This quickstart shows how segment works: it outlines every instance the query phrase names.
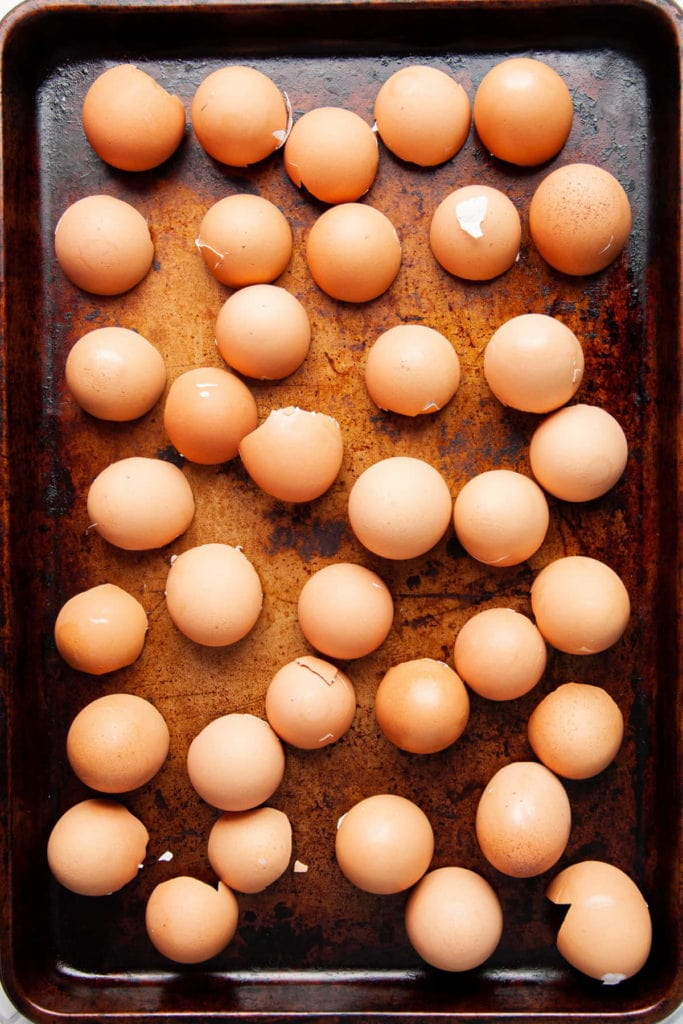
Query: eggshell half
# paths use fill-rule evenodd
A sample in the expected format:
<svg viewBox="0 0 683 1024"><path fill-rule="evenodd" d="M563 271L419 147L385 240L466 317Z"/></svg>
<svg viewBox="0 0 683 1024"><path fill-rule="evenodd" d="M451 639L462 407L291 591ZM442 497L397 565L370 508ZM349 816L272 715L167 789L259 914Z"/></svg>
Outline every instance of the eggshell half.
<svg viewBox="0 0 683 1024"><path fill-rule="evenodd" d="M345 562L336 562L322 568L309 577L301 589L297 607L298 621L304 635L314 648L331 657L344 660L362 657L377 649L386 639L393 624L394 606L390 591L382 579L373 571L361 565Z"/></svg>
<svg viewBox="0 0 683 1024"><path fill-rule="evenodd" d="M286 813L272 807L261 807L241 812L226 812L217 819L209 833L207 854L213 870L226 885L238 892L249 893L261 892L279 878L287 870L292 854L292 828Z"/></svg>
<svg viewBox="0 0 683 1024"><path fill-rule="evenodd" d="M239 909L236 897L228 887L221 882L215 887L191 876L177 876L155 886L146 905L145 922L150 941L163 956L178 963L189 964L201 963L216 956L229 944L237 928Z"/></svg>

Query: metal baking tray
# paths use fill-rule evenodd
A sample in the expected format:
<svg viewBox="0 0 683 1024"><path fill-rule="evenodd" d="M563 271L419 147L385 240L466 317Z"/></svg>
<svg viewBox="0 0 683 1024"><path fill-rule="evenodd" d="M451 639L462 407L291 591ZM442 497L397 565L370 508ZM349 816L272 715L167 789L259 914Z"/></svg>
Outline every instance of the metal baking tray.
<svg viewBox="0 0 683 1024"><path fill-rule="evenodd" d="M1 659L2 981L19 1009L34 1021L402 1020L656 1021L681 1002L680 865L680 538L681 220L680 11L665 0L379 0L368 2L63 2L28 0L2 22L2 388ZM517 53L544 58L564 76L573 96L576 118L565 149L545 167L519 171L489 157L472 131L461 153L440 168L418 171L382 151L378 178L367 198L394 221L404 246L401 271L387 294L362 306L337 304L315 288L304 262L304 237L322 207L290 185L279 154L248 170L226 169L207 158L191 133L164 167L137 175L113 171L89 150L80 123L80 102L93 76L119 60L139 63L188 104L201 78L223 63L246 63L268 72L288 94L295 115L320 104L348 106L372 122L373 96L391 71L416 60L450 71L471 95L491 64ZM261 417L272 407L295 404L335 415L346 437L342 472L330 491L309 505L288 508L256 490L238 460L219 467L182 466L195 492L198 513L188 533L163 550L136 554L113 549L88 527L84 494L106 463L133 453L178 460L162 430L162 403L133 425L99 423L78 410L65 388L63 369L68 348L86 330L112 322L134 327L160 347L171 379L194 364L221 365L213 339L214 317L229 292L207 273L194 247L197 224L212 201L239 191L259 191L285 210L296 238L292 263L279 281L309 309L314 340L306 365L282 383L253 385ZM295 858L308 865L307 873L290 871L262 894L241 897L236 940L214 961L187 969L155 953L144 931L144 904L155 883L180 872L213 881L204 844L215 813L194 794L184 771L187 743L212 717L237 709L263 714L265 688L276 668L307 649L296 621L296 595L308 575L334 559L359 561L378 571L391 588L397 609L392 633L378 652L346 666L359 694L356 721L342 741L314 753L288 749L285 779L271 802L292 817ZM396 452L424 457L442 470L454 494L471 474L497 466L529 471L526 450L537 418L503 409L488 391L482 373L482 348L499 323L524 311L561 317L583 341L587 372L577 399L602 405L620 419L631 445L627 473L610 493L581 507L552 500L549 537L531 561L502 572L466 557L451 531L429 554L406 563L378 560L360 547L347 525L346 500L352 481L371 461ZM409 656L451 658L454 634L472 612L504 602L529 613L529 584L542 565L564 553L587 553L612 565L626 582L634 609L626 635L608 652L584 659L551 651L547 673L530 695L501 705L472 695L472 715L464 736L444 753L423 758L399 752L383 740L373 716L373 692L387 667ZM334 833L338 817L357 799L382 790L413 797L426 811L437 835L433 866L458 863L482 872L500 894L506 922L500 947L483 967L461 975L433 972L410 949L402 926L405 896L373 897L347 884L334 862ZM555 870L534 879L506 879L483 860L472 829L478 797L492 772L510 760L530 758L525 721L543 693L570 679L603 684L621 705L626 723L625 742L614 764L594 780L567 784L574 817L569 846ZM63 809L88 794L65 763L65 732L78 709L96 696L121 689L149 696L167 718L172 736L170 759L152 783L122 798L151 831L148 855L137 879L115 896L89 900L61 889L48 872L45 841ZM543 895L553 871L585 857L613 861L633 876L649 901L654 923L653 953L638 976L619 985L601 986L568 967L553 945L562 914ZM599 163L621 180L632 203L635 228L617 262L591 278L569 279L543 264L529 237L527 212L533 189L552 166L578 160ZM208 539L243 545L265 583L265 608L253 633L232 648L212 650L195 646L172 627L164 606L164 582L172 555ZM156 267L134 291L112 300L82 294L63 277L52 252L54 224L70 201L99 191L132 201L149 220L156 248ZM361 380L364 353L381 330L410 318L429 323L451 338L461 358L462 382L454 400L438 416L407 420L374 409ZM438 200L455 186L480 180L505 190L519 208L524 226L520 260L499 280L473 285L447 276L430 255L425 228ZM145 651L131 668L99 679L70 671L55 652L52 631L56 612L71 593L105 580L117 582L140 598L151 622Z"/></svg>

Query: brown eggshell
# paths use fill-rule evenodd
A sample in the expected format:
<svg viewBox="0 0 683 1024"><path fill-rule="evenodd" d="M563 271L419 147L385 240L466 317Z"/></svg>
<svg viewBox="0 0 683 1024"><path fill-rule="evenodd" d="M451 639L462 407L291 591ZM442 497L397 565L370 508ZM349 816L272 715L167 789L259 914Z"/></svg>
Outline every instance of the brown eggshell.
<svg viewBox="0 0 683 1024"><path fill-rule="evenodd" d="M394 606L390 591L382 579L371 570L361 565L345 562L336 562L322 568L309 577L300 591L297 608L299 624L304 635L314 648L331 657L344 660L362 657L377 649L387 637L393 623Z"/></svg>
<svg viewBox="0 0 683 1024"><path fill-rule="evenodd" d="M239 289L228 298L220 309L215 326L215 332L218 351L227 364L240 373L259 380L276 380L289 376L302 364L309 352L311 341L311 326L307 311L300 301L286 289L270 284L256 284Z"/></svg>
<svg viewBox="0 0 683 1024"><path fill-rule="evenodd" d="M571 824L571 809L565 789L559 779L542 764L520 761L509 763L497 771L487 784L478 803L475 823L477 839L484 857L500 872L516 878L527 878L541 874L554 865L564 852L568 842Z"/></svg>
<svg viewBox="0 0 683 1024"><path fill-rule="evenodd" d="M588 684L569 682L561 685L546 696L533 711L528 722L528 738L535 755L551 770L561 776L572 779L584 779L593 777L605 769L615 758L621 745L624 732L623 716L616 702L603 688Z"/></svg>
<svg viewBox="0 0 683 1024"><path fill-rule="evenodd" d="M55 252L59 265L71 282L84 291L98 295L118 295L129 291L145 277L152 265L154 248L147 222L140 212L128 203L113 196L97 194L83 197L68 207L61 216L55 228Z"/></svg>
<svg viewBox="0 0 683 1024"><path fill-rule="evenodd" d="M285 144L283 156L285 169L292 182L323 202L331 204L354 202L367 193L375 180L379 161L379 150L376 135L366 121L353 111L339 107L325 106L309 110L294 122Z"/></svg>
<svg viewBox="0 0 683 1024"><path fill-rule="evenodd" d="M239 448L240 457L250 477L266 493L282 501L297 503L312 501L330 488L339 474L343 457L343 440L338 421L325 414L290 406L271 411L263 423L244 437Z"/></svg>
<svg viewBox="0 0 683 1024"><path fill-rule="evenodd" d="M165 401L163 419L166 432L173 445L187 460L204 465L217 465L236 457L241 439L258 425L258 415L256 402L249 388L234 374L218 367L194 367L173 379Z"/></svg>
<svg viewBox="0 0 683 1024"><path fill-rule="evenodd" d="M240 548L221 543L207 543L186 550L173 559L167 576L165 592L167 610L176 627L193 642L210 647L221 647L238 642L253 628L261 612L263 601L263 591L258 572Z"/></svg>
<svg viewBox="0 0 683 1024"><path fill-rule="evenodd" d="M529 446L529 460L532 471L539 484L554 496L567 501L589 501L600 497L615 485L625 470L628 457L628 443L622 427L612 415L602 408L585 404L577 404L559 410L542 422L535 430Z"/></svg>
<svg viewBox="0 0 683 1024"><path fill-rule="evenodd" d="M389 894L404 891L416 883L427 871L433 855L434 839L432 827L424 812L411 800L394 794L377 794L357 802L338 822L335 845L337 862L342 872L351 883L365 891L378 894Z"/></svg>
<svg viewBox="0 0 683 1024"><path fill-rule="evenodd" d="M490 280L504 273L514 264L519 255L521 240L521 223L519 215L512 201L500 190L484 185L467 185L450 192L436 208L431 221L429 233L430 247L438 263L453 276L472 281Z"/></svg>
<svg viewBox="0 0 683 1024"><path fill-rule="evenodd" d="M68 731L66 743L66 754L72 769L85 785L104 793L121 793L133 790L149 782L161 768L168 754L170 739L168 727L162 715L149 701L137 695L128 693L113 693L97 698L84 707L74 718Z"/></svg>
<svg viewBox="0 0 683 1024"><path fill-rule="evenodd" d="M374 113L378 132L387 148L400 159L421 166L436 166L452 158L464 146L471 123L471 107L469 99L463 87L444 71L427 65L409 65L393 73L382 85L375 100Z"/></svg>
<svg viewBox="0 0 683 1024"><path fill-rule="evenodd" d="M505 567L519 564L528 559L539 549L545 538L549 523L549 511L546 499L540 487L529 477L514 471L501 469L486 471L470 479L457 494L453 509L453 521L458 540L471 556L488 565Z"/></svg>
<svg viewBox="0 0 683 1024"><path fill-rule="evenodd" d="M614 985L636 974L644 965L649 955L652 941L652 924L647 904L633 880L620 869L609 863L589 860L574 864L561 871L547 887L546 896L556 904L568 904L569 908L557 936L557 947L563 957L579 971L608 985Z"/></svg>
<svg viewBox="0 0 683 1024"><path fill-rule="evenodd" d="M473 615L463 624L456 637L454 647L454 664L456 670L471 689L486 699L497 701L515 699L530 691L541 679L547 665L547 652L544 639L531 619L511 608L498 607L483 610Z"/></svg>
<svg viewBox="0 0 683 1024"><path fill-rule="evenodd" d="M348 514L351 527L358 540L373 553L389 559L410 559L425 553L437 544L445 534L452 516L452 501L448 485L437 469L423 460L414 457L394 456L374 463L359 476L351 488L348 501Z"/></svg>
<svg viewBox="0 0 683 1024"><path fill-rule="evenodd" d="M460 380L460 365L457 353L447 338L439 332L423 324L399 324L381 334L369 350L365 365L365 383L371 398L379 408L410 416L415 416L435 413L445 406L456 393Z"/></svg>
<svg viewBox="0 0 683 1024"><path fill-rule="evenodd" d="M105 583L78 593L67 600L58 613L54 628L55 643L60 654L71 667L83 672L100 675L126 667L134 662L142 652L148 627L147 613L139 601L126 591L114 584Z"/></svg>
<svg viewBox="0 0 683 1024"><path fill-rule="evenodd" d="M185 111L182 101L176 96L170 94L148 73L131 64L120 64L106 70L93 81L85 96L82 109L83 128L89 143L101 159L119 169L127 171L145 171L156 167L168 159L180 144L185 132Z"/></svg>
<svg viewBox="0 0 683 1024"><path fill-rule="evenodd" d="M389 288L398 273L401 262L401 244L394 226L382 212L364 203L344 203L332 207L321 214L310 229L306 242L306 260L315 283L328 295L341 301L357 303L375 299Z"/></svg>
<svg viewBox="0 0 683 1024"><path fill-rule="evenodd" d="M210 864L220 879L228 886L238 892L253 893L261 892L279 878L287 870L292 854L292 829L287 814L273 807L261 807L241 812L226 812L216 820L209 834L207 853Z"/></svg>
<svg viewBox="0 0 683 1024"><path fill-rule="evenodd" d="M90 486L87 497L87 512L93 527L109 543L127 550L148 550L163 547L182 534L189 526L194 516L195 508L193 493L186 478L180 469L171 463L157 458L131 456L112 463L99 473Z"/></svg>
<svg viewBox="0 0 683 1024"><path fill-rule="evenodd" d="M284 272L291 258L293 242L292 232L286 217L274 203L259 195L241 193L231 195L219 200L209 207L201 221L195 244L208 270L220 282L234 288L260 283L270 283Z"/></svg>
<svg viewBox="0 0 683 1024"><path fill-rule="evenodd" d="M148 340L136 332L122 327L111 326L95 329L80 337L69 351L65 365L66 384L77 403L88 413L101 419L120 422L136 419L149 411L162 395L166 382L166 370L163 356Z"/></svg>
<svg viewBox="0 0 683 1024"><path fill-rule="evenodd" d="M310 656L303 656L283 666L275 673L268 686L265 698L266 716L271 726L284 742L302 749L317 749L335 742L351 727L356 711L356 696L353 684L348 676L329 662Z"/></svg>
<svg viewBox="0 0 683 1024"><path fill-rule="evenodd" d="M499 62L486 73L476 91L473 108L475 127L482 142L491 154L505 161L521 166L534 166L549 160L561 150L567 140L573 121L573 104L571 95L564 81L556 71L543 61L526 57L516 57Z"/></svg>
<svg viewBox="0 0 683 1024"><path fill-rule="evenodd" d="M426 962L440 970L457 972L471 970L481 965L491 956L500 942L503 926L503 915L499 898L489 883L477 873L469 869L453 866L445 866L428 872L417 884L408 897L405 912L405 924L408 937L414 949Z"/></svg>
<svg viewBox="0 0 683 1024"><path fill-rule="evenodd" d="M177 876L155 886L146 905L145 922L148 935L156 950L172 961L185 964L201 963L218 955L229 944L237 928L239 909L235 894L221 881L216 888L196 878L188 876Z"/></svg>
<svg viewBox="0 0 683 1024"><path fill-rule="evenodd" d="M199 84L191 103L191 116L194 132L200 144L209 155L219 162L233 166L244 167L261 161L283 145L290 125L290 114L286 97L269 77L256 68L240 65L228 65L210 73Z"/></svg>
<svg viewBox="0 0 683 1024"><path fill-rule="evenodd" d="M618 180L604 168L587 163L572 163L556 169L541 181L532 198L529 209L529 225L533 242L543 258L555 269L572 276L591 275L604 269L618 257L627 242L632 226L632 214L627 194Z"/></svg>
<svg viewBox="0 0 683 1024"><path fill-rule="evenodd" d="M546 314L528 313L511 318L503 323L494 333L487 344L484 353L484 374L491 391L502 404L518 410L534 413L545 413L559 408L573 397L583 380L584 368L584 354L578 338L564 323Z"/></svg>
<svg viewBox="0 0 683 1024"><path fill-rule="evenodd" d="M187 757L187 768L191 783L205 801L218 809L226 811L241 811L250 809L263 803L278 789L284 773L285 757L281 742L267 721L250 714L232 712L209 722L191 742Z"/></svg>
<svg viewBox="0 0 683 1024"><path fill-rule="evenodd" d="M537 626L549 644L566 653L578 655L596 654L609 648L621 638L628 624L630 616L630 600L623 582L613 569L599 560L585 556L575 555L557 559L547 565L535 578L531 588L531 603Z"/></svg>
<svg viewBox="0 0 683 1024"><path fill-rule="evenodd" d="M469 720L470 704L466 688L458 675L443 662L428 658L419 658L402 662L389 669L383 677L375 694L375 712L378 724L387 739L401 749L411 753L422 754L435 753L448 747L461 736Z"/></svg>
<svg viewBox="0 0 683 1024"><path fill-rule="evenodd" d="M136 876L145 856L149 834L141 821L117 801L104 799L88 799L69 808L58 820L50 833L47 849L48 863L55 878L70 891L87 896L104 896L119 890Z"/></svg>

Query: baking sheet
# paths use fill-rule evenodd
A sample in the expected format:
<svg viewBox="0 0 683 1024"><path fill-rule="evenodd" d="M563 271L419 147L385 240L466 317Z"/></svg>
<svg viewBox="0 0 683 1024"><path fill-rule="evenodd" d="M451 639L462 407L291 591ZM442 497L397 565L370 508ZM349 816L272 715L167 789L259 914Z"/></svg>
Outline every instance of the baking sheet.
<svg viewBox="0 0 683 1024"><path fill-rule="evenodd" d="M28 2L5 21L2 32L4 329L3 360L3 691L4 910L3 982L30 1019L298 1018L546 1018L664 1017L680 999L678 671L678 433L680 362L680 139L679 19L670 4L449 3L59 4ZM568 144L552 165L578 160L599 163L620 178L632 203L635 227L623 257L599 276L570 280L544 266L529 239L526 213L533 190L549 167L518 171L489 158L473 133L454 161L429 172L407 167L382 150L379 177L367 199L393 219L403 243L403 266L389 293L366 306L340 305L322 295L307 275L304 237L322 207L292 187L277 156L245 172L210 162L189 131L180 151L158 171L133 176L107 168L89 150L79 123L80 102L90 81L110 63L133 59L188 102L201 78L223 63L248 63L269 73L288 93L296 114L322 104L349 106L371 122L374 95L391 71L416 59L450 71L472 95L490 65L513 54L537 55L557 68L571 89L577 114ZM253 386L260 413L291 403L329 413L340 421L347 447L340 477L328 493L308 506L289 508L256 491L237 461L218 468L183 465L197 499L197 516L188 533L163 551L133 554L112 549L88 528L84 495L97 472L113 459L139 453L178 460L163 432L160 406L134 425L103 424L80 413L65 390L62 367L70 346L85 331L114 321L136 328L160 347L171 379L194 364L220 365L212 337L215 317L228 292L208 275L193 245L201 215L214 200L239 191L259 191L285 210L296 238L292 262L279 282L302 299L311 317L314 343L305 367L282 383ZM312 572L334 559L359 561L381 573L397 603L393 632L379 651L347 666L360 704L353 728L338 744L313 753L288 749L285 780L272 801L293 820L295 858L309 865L256 896L241 897L238 935L222 956L202 967L177 969L155 953L143 930L144 903L155 883L180 872L213 880L204 846L215 812L198 800L183 771L186 745L209 719L235 709L262 714L266 684L279 666L307 649L294 614L298 590ZM497 466L528 471L527 444L537 419L500 408L482 376L482 349L498 324L530 310L560 317L584 343L586 374L578 399L602 405L619 418L632 446L626 474L613 492L583 508L553 501L547 542L529 562L501 573L468 559L451 533L425 557L400 564L374 558L353 539L344 513L349 487L367 464L398 451L427 458L443 472L454 494L472 474ZM504 602L529 613L529 584L542 565L565 552L601 557L622 575L634 613L623 641L597 658L574 658L553 652L543 681L526 697L499 706L475 697L466 734L444 754L419 759L389 747L375 724L371 699L384 670L407 656L451 658L455 633L472 612ZM499 949L481 969L459 977L432 972L411 951L401 924L405 896L372 897L345 883L333 860L335 821L355 800L384 790L415 798L435 825L435 867L454 862L479 870L502 900L506 927ZM147 823L151 836L145 867L131 885L112 898L90 900L65 892L50 878L45 859L46 836L62 810L88 794L65 765L64 738L73 714L93 697L121 689L150 697L166 717L172 734L171 758L158 777L123 801ZM529 756L525 722L542 695L568 679L603 684L623 708L627 733L618 760L596 780L567 784L574 820L567 852L549 874L520 882L497 874L478 851L472 824L479 795L497 767ZM542 895L554 870L588 857L615 862L638 880L655 920L653 954L639 976L614 988L600 986L564 965L552 941L562 916ZM163 589L171 555L209 539L241 544L261 574L266 595L263 615L246 641L226 650L199 649L175 632L164 609ZM75 198L102 190L133 202L151 222L156 268L138 288L116 300L87 296L66 282L55 263L51 239L58 215ZM452 338L464 374L456 399L436 417L412 422L376 411L362 387L363 354L382 329L409 318L428 323ZM425 228L440 196L476 179L506 190L522 214L523 240L519 263L497 281L474 286L448 277L429 255ZM100 680L73 673L57 657L52 640L53 618L68 595L108 578L139 596L151 620L145 651L134 667Z"/></svg>

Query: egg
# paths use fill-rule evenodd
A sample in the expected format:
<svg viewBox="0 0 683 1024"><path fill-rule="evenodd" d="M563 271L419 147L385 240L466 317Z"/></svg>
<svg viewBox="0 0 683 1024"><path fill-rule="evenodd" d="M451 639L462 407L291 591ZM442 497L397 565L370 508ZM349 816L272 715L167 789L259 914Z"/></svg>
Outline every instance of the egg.
<svg viewBox="0 0 683 1024"><path fill-rule="evenodd" d="M290 745L305 750L317 749L334 743L346 733L352 724L356 710L356 693L351 679L334 665L316 657L302 656L281 667L273 676L266 691L265 709L268 722L281 739Z"/></svg>
<svg viewBox="0 0 683 1024"><path fill-rule="evenodd" d="M585 163L573 163L557 168L545 177L534 192L529 208L529 226L532 240L543 259L555 269L567 275L580 276L592 275L604 269L618 257L626 244L632 227L632 213L628 197L622 185L613 175L602 167Z"/></svg>
<svg viewBox="0 0 683 1024"><path fill-rule="evenodd" d="M471 689L486 699L498 701L515 699L529 692L541 680L547 664L547 650L543 636L529 617L509 607L494 607L478 612L468 618L457 633L453 651L455 669Z"/></svg>
<svg viewBox="0 0 683 1024"><path fill-rule="evenodd" d="M391 667L383 676L375 695L375 712L378 723L385 737L402 750L417 754L430 754L443 750L455 742L463 733L469 718L470 705L467 691L460 677L446 663L429 658L419 658L404 661Z"/></svg>
<svg viewBox="0 0 683 1024"><path fill-rule="evenodd" d="M286 813L273 807L260 807L240 812L225 812L214 823L209 833L207 853L210 864L217 875L230 889L245 893L260 893L283 875L290 862L292 850L292 828Z"/></svg>
<svg viewBox="0 0 683 1024"><path fill-rule="evenodd" d="M476 91L473 108L474 124L482 143L492 155L513 164L526 167L544 163L559 153L568 138L573 120L573 101L568 88L561 76L544 61L527 57L514 57L497 63L485 74Z"/></svg>
<svg viewBox="0 0 683 1024"><path fill-rule="evenodd" d="M432 217L429 230L429 242L434 257L447 272L456 277L471 281L484 281L498 277L510 268L519 256L521 241L521 222L516 207L503 192L490 186L474 184L461 187L451 192L439 203Z"/></svg>
<svg viewBox="0 0 683 1024"><path fill-rule="evenodd" d="M87 512L93 527L104 539L113 545L128 550L147 550L163 547L186 531L194 517L195 505L191 487L181 470L171 463L160 459L138 456L130 456L111 463L100 472L90 485L87 496Z"/></svg>
<svg viewBox="0 0 683 1024"><path fill-rule="evenodd" d="M241 548L222 543L204 543L187 549L173 559L166 579L165 594L167 611L175 626L193 642L210 647L220 647L236 643L247 635L255 625L261 612L263 601L263 591L258 573Z"/></svg>
<svg viewBox="0 0 683 1024"><path fill-rule="evenodd" d="M351 527L358 540L373 553L389 559L410 559L426 553L442 539L448 527L452 513L452 501L448 485L438 470L424 460L406 456L393 456L374 463L361 473L352 486L348 500L348 516Z"/></svg>
<svg viewBox="0 0 683 1024"><path fill-rule="evenodd" d="M152 266L154 247L147 221L139 211L129 203L110 195L95 194L86 196L71 204L61 215L56 225L54 238L55 252L59 265L69 280L80 289L96 295L111 296L125 293L141 282Z"/></svg>
<svg viewBox="0 0 683 1024"><path fill-rule="evenodd" d="M200 797L212 806L224 811L244 811L258 806L268 800L280 785L284 774L285 758L283 747L276 733L266 721L252 714L233 712L211 720L191 741L187 756L187 769L190 780Z"/></svg>
<svg viewBox="0 0 683 1024"><path fill-rule="evenodd" d="M104 583L73 595L60 608L54 624L54 640L60 655L71 668L97 676L129 666L138 659L143 649L148 627L146 610L134 596L115 584Z"/></svg>
<svg viewBox="0 0 683 1024"><path fill-rule="evenodd" d="M324 203L333 204L353 202L367 193L375 180L379 162L379 150L376 135L366 121L353 111L341 107L325 106L309 110L294 122L285 144L283 154L285 170L293 183Z"/></svg>
<svg viewBox="0 0 683 1024"><path fill-rule="evenodd" d="M397 276L401 262L401 244L393 224L381 211L364 203L344 203L329 208L316 219L307 235L305 251L307 264L313 279L320 289L334 299L355 303L371 301L385 292Z"/></svg>
<svg viewBox="0 0 683 1024"><path fill-rule="evenodd" d="M460 382L460 365L458 355L449 340L443 334L423 324L399 324L380 334L368 352L364 373L365 383L370 397L379 408L408 416L416 416L435 413L444 407L455 394Z"/></svg>
<svg viewBox="0 0 683 1024"><path fill-rule="evenodd" d="M424 167L432 167L450 160L462 147L468 135L471 121L471 107L469 99L463 87L444 71L427 65L409 65L396 71L382 84L375 99L374 112L377 129L384 145L399 159Z"/></svg>
<svg viewBox="0 0 683 1024"><path fill-rule="evenodd" d="M167 377L164 359L157 348L136 331L121 327L111 326L92 330L81 336L70 349L65 364L65 379L68 389L79 406L92 416L109 421L122 422L137 419L151 410L163 393Z"/></svg>
<svg viewBox="0 0 683 1024"><path fill-rule="evenodd" d="M615 985L638 973L647 961L652 946L652 923L647 903L635 882L621 869L605 861L587 860L570 865L559 873L546 888L546 895L553 903L569 906L557 937L557 947L562 956L576 969L606 985Z"/></svg>
<svg viewBox="0 0 683 1024"><path fill-rule="evenodd" d="M487 961L500 943L503 926L503 915L500 901L494 889L481 875L469 869L457 866L444 866L428 872L417 884L409 895L405 909L405 928L410 943L421 958L439 970L457 972L472 970Z"/></svg>
<svg viewBox="0 0 683 1024"><path fill-rule="evenodd" d="M379 793L360 800L345 813L338 823L335 844L335 852L338 865L346 878L360 890L385 895L404 891L414 885L426 872L433 856L434 844L433 830L428 818L418 805L406 798L395 794Z"/></svg>
<svg viewBox="0 0 683 1024"><path fill-rule="evenodd" d="M622 427L610 413L600 407L586 404L576 404L556 411L536 428L529 444L529 460L532 472L540 485L555 497L571 502L590 501L605 495L618 481L626 468L628 456L628 443Z"/></svg>
<svg viewBox="0 0 683 1024"><path fill-rule="evenodd" d="M287 99L271 78L256 68L240 65L229 65L217 69L204 78L195 91L191 105L191 118L194 132L202 148L214 159L224 164L242 167L260 162L282 146L286 138L290 123L290 114Z"/></svg>
<svg viewBox="0 0 683 1024"><path fill-rule="evenodd" d="M603 771L615 758L623 741L624 727L623 715L617 703L602 687L581 683L570 682L561 685L549 693L532 712L528 724L528 740L535 754L550 770L561 776L571 779L584 779L591 778Z"/></svg>
<svg viewBox="0 0 683 1024"><path fill-rule="evenodd" d="M237 928L239 913L237 898L231 890L221 882L215 887L194 877L180 875L157 884L152 891L145 907L145 926L150 940L159 953L176 963L189 964L202 963L220 954L233 938Z"/></svg>
<svg viewBox="0 0 683 1024"><path fill-rule="evenodd" d="M219 282L234 288L260 283L269 283L282 275L292 258L293 236L288 220L279 208L269 200L259 195L245 193L230 195L213 203L202 218L195 244L208 270Z"/></svg>
<svg viewBox="0 0 683 1024"><path fill-rule="evenodd" d="M272 410L264 422L242 439L239 449L240 458L251 479L266 493L282 501L296 503L309 502L319 497L332 486L341 468L344 450L341 430L335 418L322 413L290 406Z"/></svg>
<svg viewBox="0 0 683 1024"><path fill-rule="evenodd" d="M215 465L236 458L242 438L257 426L258 416L256 402L249 388L235 375L220 367L193 367L174 379L170 386L165 402L163 416L164 429L175 448L188 460L205 465Z"/></svg>
<svg viewBox="0 0 683 1024"><path fill-rule="evenodd" d="M118 801L100 798L90 798L73 805L62 814L51 830L47 846L47 857L50 870L59 883L72 892L86 896L105 896L117 891L136 877L145 857L149 834L143 823Z"/></svg>
<svg viewBox="0 0 683 1024"><path fill-rule="evenodd" d="M311 324L305 307L292 293L281 287L267 283L246 286L233 293L221 307L215 325L215 336L218 352L227 364L239 373L260 380L277 380L287 377L300 367L308 355L311 343Z"/></svg>
<svg viewBox="0 0 683 1024"><path fill-rule="evenodd" d="M544 567L534 579L531 589L531 603L537 626L549 644L566 653L577 655L596 654L608 649L620 639L628 624L630 616L630 600L625 585L616 572L602 561L588 556L571 555L554 560Z"/></svg>
<svg viewBox="0 0 683 1024"><path fill-rule="evenodd" d="M584 371L584 356L582 346L575 334L559 320L546 314L528 313L513 317L503 323L492 335L484 350L484 373L488 386L502 404L518 410L534 413L546 413L561 407L573 397L582 383Z"/></svg>
<svg viewBox="0 0 683 1024"><path fill-rule="evenodd" d="M513 566L528 559L542 546L549 524L549 511L547 501L540 487L529 476L510 470L499 469L486 471L471 478L457 494L453 509L453 521L458 540L471 556L488 565L497 566Z"/></svg>
<svg viewBox="0 0 683 1024"><path fill-rule="evenodd" d="M100 158L112 166L125 171L145 171L157 167L168 159L180 145L185 132L185 111L182 101L176 96L170 94L147 72L131 64L119 64L108 69L98 76L88 88L82 105L82 118L84 131L89 143Z"/></svg>
<svg viewBox="0 0 683 1024"><path fill-rule="evenodd" d="M305 637L314 648L326 655L343 660L360 658L377 649L384 641L391 630L394 614L394 604L390 591L382 579L373 571L361 565L347 562L336 562L317 570L304 584L300 592L297 607L299 625Z"/></svg>
<svg viewBox="0 0 683 1024"><path fill-rule="evenodd" d="M532 761L518 761L509 763L497 771L484 788L477 807L475 822L476 836L483 855L500 873L517 878L528 878L544 873L558 861L567 846L571 825L571 811L567 794L560 780L543 765Z"/></svg>

